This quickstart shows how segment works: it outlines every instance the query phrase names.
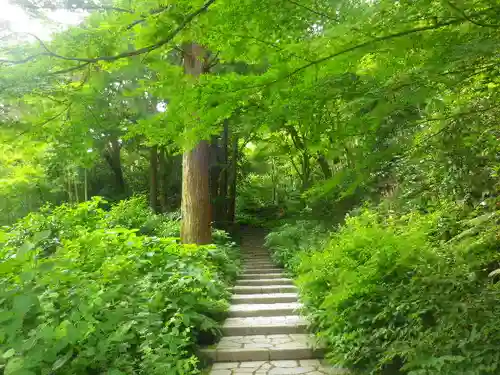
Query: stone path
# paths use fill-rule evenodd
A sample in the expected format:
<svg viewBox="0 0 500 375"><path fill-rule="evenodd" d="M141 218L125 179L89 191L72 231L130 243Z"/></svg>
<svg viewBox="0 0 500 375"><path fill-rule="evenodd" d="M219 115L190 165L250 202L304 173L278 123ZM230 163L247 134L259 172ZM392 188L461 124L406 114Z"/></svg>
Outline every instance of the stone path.
<svg viewBox="0 0 500 375"><path fill-rule="evenodd" d="M269 254L262 246L262 240L258 237L244 236L242 246L244 270L233 290L232 306L229 311L229 317L225 322L222 329L224 335L215 348L202 350L203 355L214 362L209 375L228 375L249 374L260 375L301 374L316 375L345 373L342 369L328 367L322 363L323 350L315 347L311 336L306 333L306 321L298 314L301 305L298 301L297 288L281 269L272 264Z"/></svg>

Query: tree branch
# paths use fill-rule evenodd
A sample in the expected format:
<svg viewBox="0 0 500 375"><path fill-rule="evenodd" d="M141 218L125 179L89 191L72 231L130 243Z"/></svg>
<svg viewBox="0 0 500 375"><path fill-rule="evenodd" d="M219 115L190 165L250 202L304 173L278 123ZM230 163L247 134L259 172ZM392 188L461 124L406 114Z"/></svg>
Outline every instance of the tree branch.
<svg viewBox="0 0 500 375"><path fill-rule="evenodd" d="M446 3L454 10L466 20L478 26L484 27L495 28L500 28L500 24L485 24L481 22L475 20L465 13L465 11L461 9L453 3L451 1L445 0Z"/></svg>
<svg viewBox="0 0 500 375"><path fill-rule="evenodd" d="M167 37L152 45L135 50L120 53L116 55L108 56L101 56L93 58L73 57L63 56L49 50L48 48L41 39L33 35L38 41L46 52L40 55L45 55L63 60L83 62L84 63L95 63L101 61L113 61L125 58L141 55L157 49L172 41L188 24L199 15L207 10L216 0L208 0L203 6L194 12L187 16L181 24L170 33ZM0 60L0 63L18 64L35 59L38 56L31 56L22 60L13 61L11 60Z"/></svg>
<svg viewBox="0 0 500 375"><path fill-rule="evenodd" d="M293 52L286 51L286 50L277 44L272 42L267 41L256 37L244 35L236 34L231 34L231 36L235 36L239 38L245 39L249 39L254 40L258 42L272 47L289 55L305 61L311 62L312 61L304 57L298 55Z"/></svg>
<svg viewBox="0 0 500 375"><path fill-rule="evenodd" d="M310 12L320 16L328 19L332 21L337 21L335 18L327 14L316 10L301 4L296 2L293 0L286 0L286 1L299 7L307 10Z"/></svg>
<svg viewBox="0 0 500 375"><path fill-rule="evenodd" d="M344 49L316 60L311 61L311 62L300 67L281 77L266 83L240 88L233 91L234 92L256 88L266 87L295 75L308 68L344 54L384 41L393 39L421 32L433 30L452 25L462 23L464 19L454 19L449 21L435 24L434 25L419 27L375 38L359 44Z"/></svg>
<svg viewBox="0 0 500 375"><path fill-rule="evenodd" d="M41 53L33 55L32 55L22 59L18 60L0 59L0 63L2 63L14 65L23 64L32 61L41 56L47 56L47 54L45 53Z"/></svg>
<svg viewBox="0 0 500 375"><path fill-rule="evenodd" d="M217 65L220 61L219 57L220 53L220 51L217 51L215 55L211 60L207 62L207 69L209 70Z"/></svg>
<svg viewBox="0 0 500 375"><path fill-rule="evenodd" d="M302 174L299 170L294 160L293 161L293 157L292 155L288 155L292 165L294 169L298 175L301 180L303 179L303 175Z"/></svg>
<svg viewBox="0 0 500 375"><path fill-rule="evenodd" d="M148 14L143 14L142 16L143 18L136 20L130 24L126 27L126 30L129 30L133 28L133 27L146 21L146 17L150 15L155 15L163 12L168 9L168 6L164 6L166 7L161 7L156 9L150 10Z"/></svg>
<svg viewBox="0 0 500 375"><path fill-rule="evenodd" d="M86 67L87 66L91 64L87 62L88 63L83 63L70 68L60 70L51 72L50 72L46 75L55 75L68 73L79 70Z"/></svg>

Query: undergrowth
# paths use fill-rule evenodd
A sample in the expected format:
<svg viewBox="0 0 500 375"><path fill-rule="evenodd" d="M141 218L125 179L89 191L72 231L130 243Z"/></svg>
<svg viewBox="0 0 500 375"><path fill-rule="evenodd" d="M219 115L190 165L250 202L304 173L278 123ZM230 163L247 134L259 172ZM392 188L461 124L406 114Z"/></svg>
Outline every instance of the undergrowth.
<svg viewBox="0 0 500 375"><path fill-rule="evenodd" d="M297 274L301 297L312 320L312 327L319 339L327 343L329 360L363 374L407 374L411 375L496 374L500 373L500 354L497 344L500 340L500 283L498 278L500 265L499 211L495 210L495 204L480 206L471 212L453 203L427 213L413 211L398 215L382 206L362 209L347 217L345 224L325 235L321 227L313 223L299 222L295 225L286 225L267 236L267 243L277 260Z"/></svg>
<svg viewBox="0 0 500 375"><path fill-rule="evenodd" d="M228 307L228 284L239 272L235 249L224 232L216 232L215 239L218 244L209 246L181 245L178 240L179 218L152 214L142 197L120 202L105 212L102 199L95 198L88 202L73 206L46 207L39 213L33 213L1 232L0 263L0 370L4 375L73 374L198 374L199 363L194 353L199 342L211 340L218 335L218 322L222 320Z"/></svg>

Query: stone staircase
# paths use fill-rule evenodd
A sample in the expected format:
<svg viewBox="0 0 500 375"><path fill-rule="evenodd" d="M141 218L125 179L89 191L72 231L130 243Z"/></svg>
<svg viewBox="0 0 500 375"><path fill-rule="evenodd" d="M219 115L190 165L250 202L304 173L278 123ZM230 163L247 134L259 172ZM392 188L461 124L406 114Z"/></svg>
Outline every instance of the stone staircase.
<svg viewBox="0 0 500 375"><path fill-rule="evenodd" d="M313 340L306 332L307 323L298 313L301 305L298 301L297 289L291 279L287 278L282 269L273 266L268 252L260 245L249 246L244 237L243 256L244 271L233 290L233 296L228 318L222 326L223 337L214 349L203 349L201 354L213 363L209 375L222 375L253 374L258 375L303 374L315 375L340 373L338 369L327 368L319 359L323 357L323 351L313 345Z"/></svg>

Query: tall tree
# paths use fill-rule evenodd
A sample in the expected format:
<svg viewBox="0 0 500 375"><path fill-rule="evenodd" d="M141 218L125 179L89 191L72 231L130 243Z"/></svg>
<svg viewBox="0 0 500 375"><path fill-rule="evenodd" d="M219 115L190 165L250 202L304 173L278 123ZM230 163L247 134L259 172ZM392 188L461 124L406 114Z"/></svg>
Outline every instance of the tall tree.
<svg viewBox="0 0 500 375"><path fill-rule="evenodd" d="M181 239L183 243L188 243L207 244L211 242L211 227L210 222L211 218L209 192L209 159L210 155L208 142L202 139L193 149L185 151L183 155L183 176L182 203L181 207L182 215ZM207 52L201 45L194 43L189 43L183 48L184 60L184 69L186 74L192 76L195 80L206 70L207 56ZM197 116L194 112L192 115Z"/></svg>

